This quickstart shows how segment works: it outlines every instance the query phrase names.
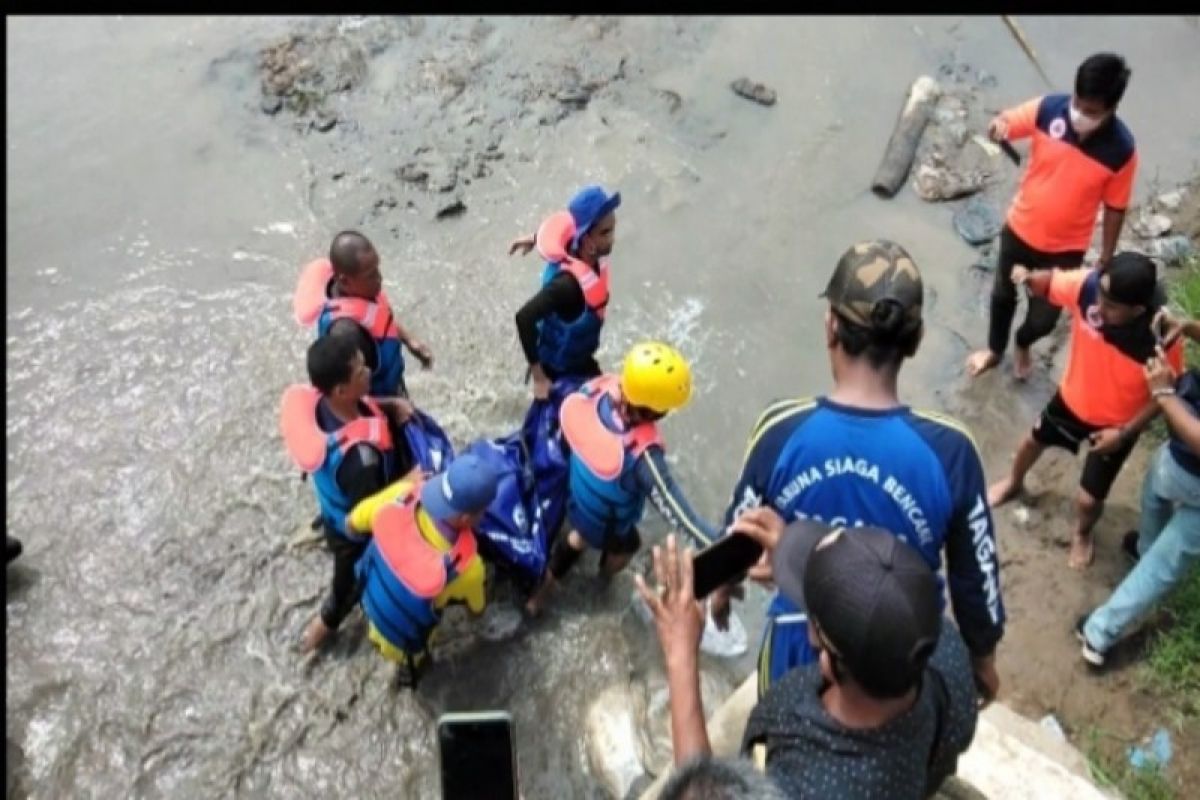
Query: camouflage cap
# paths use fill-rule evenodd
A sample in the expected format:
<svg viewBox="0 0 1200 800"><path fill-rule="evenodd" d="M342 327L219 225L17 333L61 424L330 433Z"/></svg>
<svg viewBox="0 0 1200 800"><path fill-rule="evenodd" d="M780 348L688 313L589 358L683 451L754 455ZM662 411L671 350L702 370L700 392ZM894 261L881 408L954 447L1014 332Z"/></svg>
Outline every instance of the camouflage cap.
<svg viewBox="0 0 1200 800"><path fill-rule="evenodd" d="M920 323L923 301L923 284L919 270L909 254L900 245L888 240L878 239L855 244L842 255L825 290L820 296L828 298L833 309L852 322L871 329L873 311L881 301L889 300L898 303L909 323Z"/></svg>

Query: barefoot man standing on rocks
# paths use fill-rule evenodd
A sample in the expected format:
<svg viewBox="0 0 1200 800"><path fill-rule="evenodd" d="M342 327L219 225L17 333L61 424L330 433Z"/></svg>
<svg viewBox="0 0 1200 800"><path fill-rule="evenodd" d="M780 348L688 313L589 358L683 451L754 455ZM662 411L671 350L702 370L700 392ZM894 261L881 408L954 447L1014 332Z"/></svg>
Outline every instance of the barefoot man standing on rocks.
<svg viewBox="0 0 1200 800"><path fill-rule="evenodd" d="M1102 241L1096 266L1102 273L1113 257L1129 202L1138 162L1133 136L1115 113L1131 74L1119 55L1100 53L1087 58L1077 69L1074 95L1054 94L1032 99L993 118L988 133L994 141L1032 138L1029 163L1000 235L999 254L991 301L988 346L968 356L967 371L973 378L997 365L1004 354L1017 304L1017 292L1012 277L1015 264L1031 269L1072 269L1080 267L1093 234L1097 208L1103 204ZM1016 332L1014 374L1023 381L1031 371L1030 346L1053 330L1061 311L1041 298L1030 297L1025 321Z"/></svg>
<svg viewBox="0 0 1200 800"><path fill-rule="evenodd" d="M1090 449L1084 463L1077 500L1078 518L1068 561L1070 567L1081 570L1091 565L1095 554L1091 533L1100 516L1109 490L1140 433L1159 411L1143 376L1143 364L1156 354L1159 343L1151 323L1162 302L1153 261L1139 253L1123 252L1114 257L1107 270L1042 270L1032 273L1019 265L1012 270L1012 283L1027 286L1033 295L1070 311L1072 323L1068 364L1058 389L1018 448L1009 475L988 488L988 500L993 509L1015 497L1022 489L1025 476L1047 447L1060 447L1074 454L1085 441ZM1177 341L1166 349L1167 361L1177 373L1182 367L1182 345Z"/></svg>

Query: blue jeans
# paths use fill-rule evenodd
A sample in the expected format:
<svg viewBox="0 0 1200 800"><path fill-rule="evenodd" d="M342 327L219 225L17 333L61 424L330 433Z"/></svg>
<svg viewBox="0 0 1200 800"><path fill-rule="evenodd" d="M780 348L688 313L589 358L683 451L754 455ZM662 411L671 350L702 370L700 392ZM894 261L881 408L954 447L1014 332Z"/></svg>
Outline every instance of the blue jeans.
<svg viewBox="0 0 1200 800"><path fill-rule="evenodd" d="M1103 652L1115 644L1129 625L1145 613L1188 574L1188 569L1200 561L1200 478L1181 468L1164 443L1153 457L1143 484L1138 545L1139 561L1106 602L1090 615L1084 627L1085 637L1091 646Z"/></svg>

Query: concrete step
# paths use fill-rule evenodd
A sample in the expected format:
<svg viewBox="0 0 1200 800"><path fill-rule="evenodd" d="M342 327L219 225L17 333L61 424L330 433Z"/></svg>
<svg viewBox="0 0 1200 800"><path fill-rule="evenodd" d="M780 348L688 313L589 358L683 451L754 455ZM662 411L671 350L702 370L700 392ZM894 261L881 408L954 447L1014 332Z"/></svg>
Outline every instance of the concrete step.
<svg viewBox="0 0 1200 800"><path fill-rule="evenodd" d="M947 781L935 796L941 800L1040 800L1044 798L1071 798L1075 800L1109 800L1120 796L1100 789L1088 779L1085 758L1071 744L1058 738L1035 722L1021 716L1002 704L994 703L980 715L972 745L959 759L957 775ZM750 712L757 700L756 676L752 675L709 717L708 730L714 754L721 757L735 756ZM669 771L665 767L658 778L641 796L641 800L656 800Z"/></svg>

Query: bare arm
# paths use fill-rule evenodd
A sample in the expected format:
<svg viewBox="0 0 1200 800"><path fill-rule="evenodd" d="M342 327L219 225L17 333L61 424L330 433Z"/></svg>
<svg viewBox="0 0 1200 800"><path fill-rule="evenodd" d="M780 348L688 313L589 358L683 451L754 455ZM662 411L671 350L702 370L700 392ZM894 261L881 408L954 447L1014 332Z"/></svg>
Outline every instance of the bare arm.
<svg viewBox="0 0 1200 800"><path fill-rule="evenodd" d="M1126 439L1141 433L1160 411L1159 405L1152 400L1152 401L1142 408L1134 418L1121 427L1122 438Z"/></svg>
<svg viewBox="0 0 1200 800"><path fill-rule="evenodd" d="M696 756L712 754L706 728L700 688L697 657L694 653L689 659L667 664L667 678L675 765L679 765Z"/></svg>
<svg viewBox="0 0 1200 800"><path fill-rule="evenodd" d="M712 754L706 728L699 679L698 651L704 625L703 611L693 596L692 552L678 553L674 533L667 536L665 554L659 546L653 547L652 556L658 591L650 591L641 575L634 576L638 591L653 615L664 655L668 686L674 759L677 766L696 756Z"/></svg>
<svg viewBox="0 0 1200 800"><path fill-rule="evenodd" d="M1047 297L1053 275L1052 270L1039 270L1031 271L1022 265L1015 265L1012 272L1012 282L1017 285L1025 285L1031 295L1039 297Z"/></svg>
<svg viewBox="0 0 1200 800"><path fill-rule="evenodd" d="M1101 269L1106 269L1115 251L1126 214L1123 209L1119 210L1105 206L1102 221L1102 242L1098 261Z"/></svg>
<svg viewBox="0 0 1200 800"><path fill-rule="evenodd" d="M1183 400L1174 395L1163 395L1156 398L1159 407L1162 411L1171 429L1178 437L1192 452L1200 453L1200 419L1192 415Z"/></svg>
<svg viewBox="0 0 1200 800"><path fill-rule="evenodd" d="M433 356L431 351L426 344L412 336L411 334L398 319L394 319L398 334L399 339L421 363L423 368L429 369L433 363Z"/></svg>

